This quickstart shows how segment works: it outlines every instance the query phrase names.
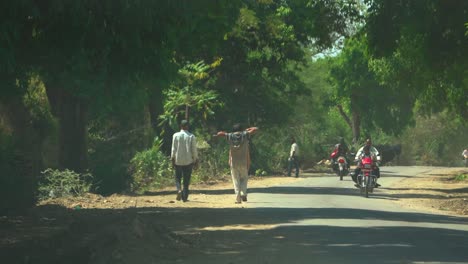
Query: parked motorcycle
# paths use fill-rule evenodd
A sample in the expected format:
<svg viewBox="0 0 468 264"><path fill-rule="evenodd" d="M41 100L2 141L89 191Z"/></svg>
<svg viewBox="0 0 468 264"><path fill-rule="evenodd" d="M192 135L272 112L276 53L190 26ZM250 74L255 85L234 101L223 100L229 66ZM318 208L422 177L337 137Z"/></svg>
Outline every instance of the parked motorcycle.
<svg viewBox="0 0 468 264"><path fill-rule="evenodd" d="M360 164L359 165L361 169L359 174L357 177L357 181L360 188L360 193L364 195L367 199L369 197L369 193L373 193L373 189L374 189L377 183L377 177L374 172L375 170L374 169L380 157L379 156L372 158L374 157L368 156L364 156L361 160Z"/></svg>

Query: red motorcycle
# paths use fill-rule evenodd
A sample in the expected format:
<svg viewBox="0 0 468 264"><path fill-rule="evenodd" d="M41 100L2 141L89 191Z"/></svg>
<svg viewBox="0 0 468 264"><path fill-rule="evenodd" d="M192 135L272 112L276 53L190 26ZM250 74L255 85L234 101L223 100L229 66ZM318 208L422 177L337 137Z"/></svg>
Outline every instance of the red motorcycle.
<svg viewBox="0 0 468 264"><path fill-rule="evenodd" d="M348 163L344 155L338 155L337 151L334 151L330 156L332 161L335 160L334 164L332 164L332 167L334 171L340 178L340 180L343 180L343 177L347 175L348 175L349 171L348 166L349 168Z"/></svg>
<svg viewBox="0 0 468 264"><path fill-rule="evenodd" d="M373 189L374 189L377 183L377 177L375 174L375 168L376 168L379 157L374 157L366 155L367 156L362 157L362 158L359 165L361 169L357 178L358 185L360 186L360 193L365 195L366 199L367 198L369 197L369 193L373 193Z"/></svg>

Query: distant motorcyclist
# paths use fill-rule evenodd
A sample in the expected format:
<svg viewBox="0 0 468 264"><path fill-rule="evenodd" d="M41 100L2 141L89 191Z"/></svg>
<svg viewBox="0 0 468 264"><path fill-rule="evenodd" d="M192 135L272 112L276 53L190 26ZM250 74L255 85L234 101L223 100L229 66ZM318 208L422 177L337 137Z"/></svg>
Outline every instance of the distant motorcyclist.
<svg viewBox="0 0 468 264"><path fill-rule="evenodd" d="M357 185L357 177L359 174L361 170L360 162L362 158L363 157L367 155L368 156L376 157L379 156L379 152L376 148L372 146L372 142L371 139L366 139L366 144L362 147L360 148L356 154L355 159L358 163L355 169L354 174L351 174L353 180ZM374 166L374 174L375 174L377 178L380 178L380 170L378 166ZM381 185L377 183L375 187L380 187Z"/></svg>
<svg viewBox="0 0 468 264"><path fill-rule="evenodd" d="M332 163L333 169L334 171L338 170L338 166L337 161L338 157L343 156L346 160L348 168L349 170L350 164L347 155L349 153L349 149L347 145L344 140L344 138L340 138L340 142L337 144L335 146L334 150L330 156Z"/></svg>

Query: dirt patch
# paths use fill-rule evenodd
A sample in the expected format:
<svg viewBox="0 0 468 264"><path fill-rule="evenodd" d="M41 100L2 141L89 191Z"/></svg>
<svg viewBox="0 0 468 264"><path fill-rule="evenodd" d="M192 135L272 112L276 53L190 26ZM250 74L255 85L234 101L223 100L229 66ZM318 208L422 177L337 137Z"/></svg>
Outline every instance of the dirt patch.
<svg viewBox="0 0 468 264"><path fill-rule="evenodd" d="M176 194L175 187L169 187L142 195L127 195L115 194L108 197L104 197L93 194L88 194L82 197L54 199L46 200L39 203L38 206L51 205L57 205L62 206L71 210L90 209L119 209L149 207L176 207L191 208L195 207L218 208L230 208L247 207L249 203L235 204L235 197L232 183L229 177L226 177L218 181L193 185L190 186L189 202L176 201ZM267 177L250 177L248 184L248 188L265 187L275 186L298 181L300 178L277 176L269 176ZM211 194L217 194L215 200Z"/></svg>
<svg viewBox="0 0 468 264"><path fill-rule="evenodd" d="M455 215L464 216L468 215L468 180L455 180L456 176L462 174L468 174L468 169L464 168L442 168L431 170L429 173L418 175L418 177L407 178L392 185L387 191L395 195L399 199L397 202L406 207L429 211L435 213L449 215Z"/></svg>

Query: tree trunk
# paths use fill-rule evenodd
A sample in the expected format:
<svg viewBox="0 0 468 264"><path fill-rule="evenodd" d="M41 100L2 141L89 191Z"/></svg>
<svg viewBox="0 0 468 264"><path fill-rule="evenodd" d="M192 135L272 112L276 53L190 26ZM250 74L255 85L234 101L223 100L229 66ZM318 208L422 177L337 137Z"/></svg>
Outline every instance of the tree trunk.
<svg viewBox="0 0 468 264"><path fill-rule="evenodd" d="M160 114L162 114L164 110L163 108L162 97L162 90L160 89L154 88L150 90L149 105L148 103L150 114L150 118L151 126L155 134L158 135L161 133L161 129L158 128L159 121L158 119Z"/></svg>
<svg viewBox="0 0 468 264"><path fill-rule="evenodd" d="M344 119L345 121L351 129L353 128L353 124L348 116L344 111L342 105L337 105L337 107L339 111L339 112Z"/></svg>
<svg viewBox="0 0 468 264"><path fill-rule="evenodd" d="M87 111L85 102L81 99L71 94L63 89L57 88L57 86L47 86L47 94L51 105L52 111L59 121L59 156L58 160L61 169L69 169L79 173L83 172L88 169L87 150L88 143L87 140L87 132L86 128L87 124Z"/></svg>
<svg viewBox="0 0 468 264"><path fill-rule="evenodd" d="M83 172L88 168L87 157L87 134L86 127L87 123L86 116L86 108L83 102L70 95L65 95L63 98L63 102L67 102L63 106L59 116L60 123L59 136L59 161L62 168L67 168L77 172Z"/></svg>
<svg viewBox="0 0 468 264"><path fill-rule="evenodd" d="M159 127L159 117L164 111L162 99L162 89L154 88L150 92L150 97L149 106L151 125L153 129L155 135L162 136L163 142L161 149L166 155L170 155L171 151L172 137L172 129L167 125L163 128ZM165 133L163 134L163 130Z"/></svg>
<svg viewBox="0 0 468 264"><path fill-rule="evenodd" d="M185 121L186 119L188 123L189 121L189 116L190 118L189 113L190 109L189 105L186 105L185 108Z"/></svg>
<svg viewBox="0 0 468 264"><path fill-rule="evenodd" d="M0 204L0 208L20 208L32 206L35 200L35 192L37 188L37 178L40 174L42 168L41 145L42 139L37 135L41 134L35 131L31 121L31 116L20 98L13 98L4 104L0 103L0 111L6 118L7 122L11 128L13 140L13 149L6 149L7 154L2 166L6 166L5 170L0 178L1 185Z"/></svg>
<svg viewBox="0 0 468 264"><path fill-rule="evenodd" d="M360 115L358 111L352 109L352 120L350 119L344 110L342 106L343 105L337 105L339 112L345 121L351 129L353 134L353 140L352 138L353 145L357 143L360 137Z"/></svg>
<svg viewBox="0 0 468 264"><path fill-rule="evenodd" d="M360 127L361 121L360 114L357 110L353 110L352 113L352 124L353 140L353 144L357 144L360 138L360 132L361 134Z"/></svg>

